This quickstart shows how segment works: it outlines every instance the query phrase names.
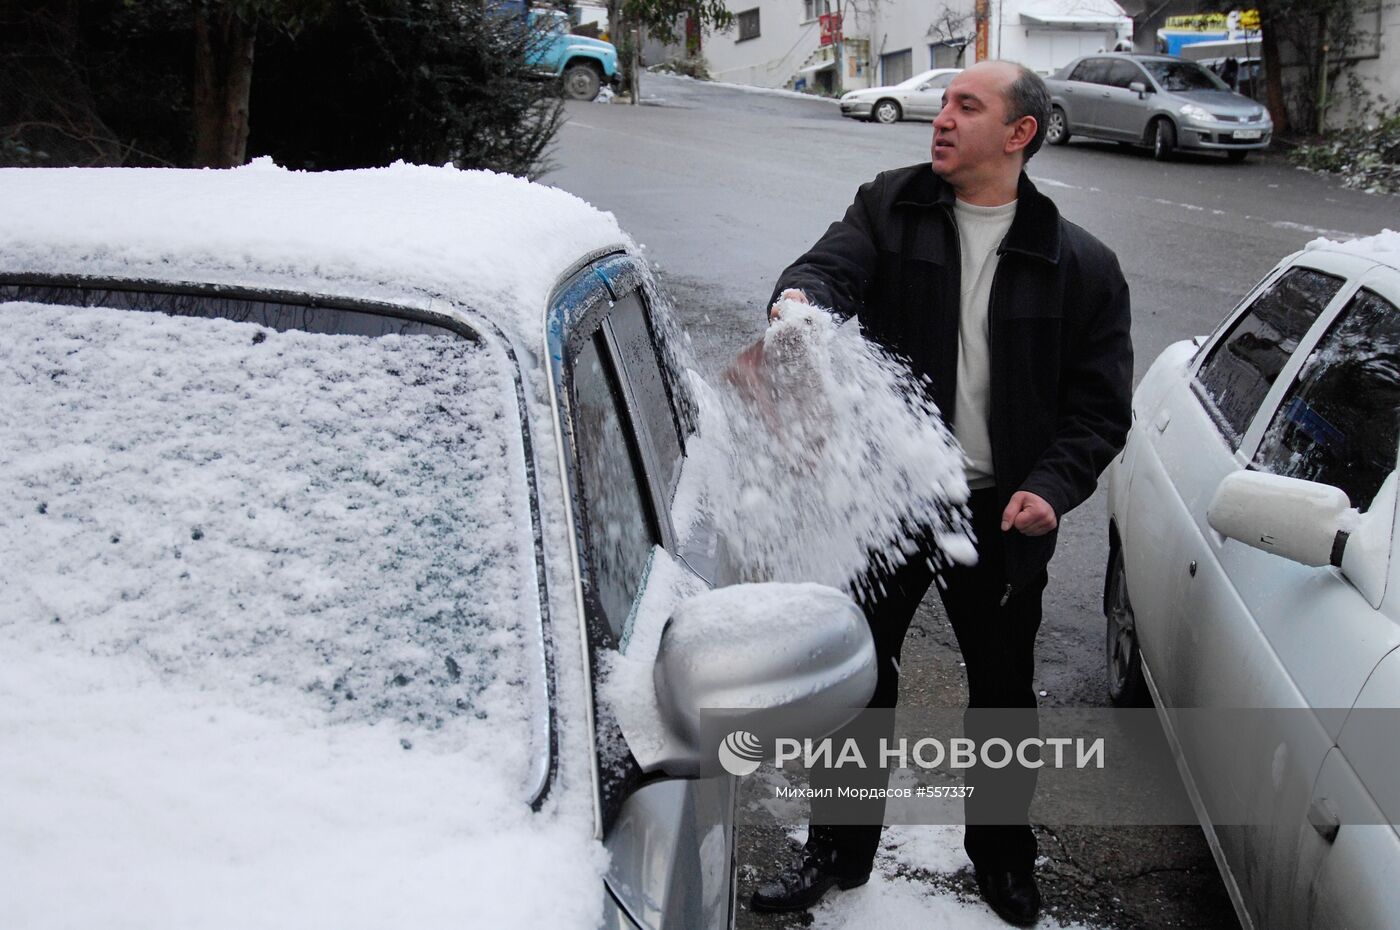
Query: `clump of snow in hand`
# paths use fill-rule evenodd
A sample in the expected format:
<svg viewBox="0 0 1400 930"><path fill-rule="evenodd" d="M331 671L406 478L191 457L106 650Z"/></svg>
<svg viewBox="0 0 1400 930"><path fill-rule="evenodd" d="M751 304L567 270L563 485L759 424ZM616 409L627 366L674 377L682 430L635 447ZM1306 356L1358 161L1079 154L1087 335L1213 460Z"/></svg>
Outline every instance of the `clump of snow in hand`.
<svg viewBox="0 0 1400 930"><path fill-rule="evenodd" d="M484 313L524 345L538 345L545 304L556 280L583 256L601 249L629 247L612 214L600 212L574 195L510 175L399 163L383 168L328 172L288 171L262 158L232 171L156 169L0 169L0 270L239 285L381 299L441 297Z"/></svg>
<svg viewBox="0 0 1400 930"><path fill-rule="evenodd" d="M697 408L698 436L692 437L672 517L683 537L700 519L712 518L748 578L781 581L814 581L860 594L873 551L881 561L899 565L913 552L916 532L923 527L937 543L937 558L965 563L976 559L967 512L963 454L935 407L907 367L862 335L855 320L840 322L826 310L786 300L759 347L747 351L719 384L709 384L690 371L689 384Z"/></svg>
<svg viewBox="0 0 1400 930"><path fill-rule="evenodd" d="M1400 261L1400 231L1386 229L1377 234L1347 241L1338 241L1325 238L1317 238L1306 244L1305 249L1322 249L1395 263Z"/></svg>
<svg viewBox="0 0 1400 930"><path fill-rule="evenodd" d="M532 815L525 794L534 756L529 695L541 657L528 499L509 363L498 350L451 336L356 337L274 332L252 324L124 311L7 304L0 370L0 660L0 783L0 867L8 881L0 912L9 926L244 926L256 916L226 902L250 902L281 926L386 924L596 926L606 854L592 838L592 817Z"/></svg>

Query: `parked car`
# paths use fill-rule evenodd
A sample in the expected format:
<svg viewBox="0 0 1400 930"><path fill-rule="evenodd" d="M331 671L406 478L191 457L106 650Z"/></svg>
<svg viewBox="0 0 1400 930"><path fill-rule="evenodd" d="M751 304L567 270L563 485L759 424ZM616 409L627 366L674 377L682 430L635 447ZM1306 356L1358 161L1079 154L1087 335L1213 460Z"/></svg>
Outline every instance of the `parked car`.
<svg viewBox="0 0 1400 930"><path fill-rule="evenodd" d="M596 99L603 84L615 84L619 77L617 53L614 44L600 39L573 34L567 12L548 9L531 9L527 15L527 21L534 37L528 56L528 64L536 71L559 80L564 93L568 98L589 101Z"/></svg>
<svg viewBox="0 0 1400 930"><path fill-rule="evenodd" d="M863 617L848 596L820 586L732 585L723 542L701 522L672 519L677 488L686 482L687 396L646 284L646 269L613 219L566 193L503 175L412 166L302 174L261 162L234 171L9 169L0 171L0 397L0 733L0 866L7 878L1 911L8 926L335 926L730 927L734 918L734 785L714 744L700 740L699 714L739 693L749 713L790 709L812 739L844 723L874 690L874 653Z"/></svg>
<svg viewBox="0 0 1400 930"><path fill-rule="evenodd" d="M1047 81L1052 104L1045 140L1053 145L1063 145L1076 135L1151 147L1156 159L1165 161L1178 151L1210 151L1223 153L1235 163L1270 144L1273 126L1265 108L1232 90L1213 73L1196 63L1172 56L1137 54L1097 54L1076 59Z"/></svg>
<svg viewBox="0 0 1400 930"><path fill-rule="evenodd" d="M1319 241L1280 262L1211 335L1172 345L1152 364L1134 394L1134 421L1125 449L1108 471L1110 559L1105 594L1109 695L1117 705L1154 701L1206 836L1243 926L1262 928L1391 927L1400 908L1400 742L1393 731L1400 700L1400 554L1396 529L1396 475L1400 404L1400 233L1342 244Z"/></svg>
<svg viewBox="0 0 1400 930"><path fill-rule="evenodd" d="M849 91L840 98L842 116L888 124L904 120L933 120L941 109L944 91L952 80L962 69L938 68L921 73L895 85Z"/></svg>

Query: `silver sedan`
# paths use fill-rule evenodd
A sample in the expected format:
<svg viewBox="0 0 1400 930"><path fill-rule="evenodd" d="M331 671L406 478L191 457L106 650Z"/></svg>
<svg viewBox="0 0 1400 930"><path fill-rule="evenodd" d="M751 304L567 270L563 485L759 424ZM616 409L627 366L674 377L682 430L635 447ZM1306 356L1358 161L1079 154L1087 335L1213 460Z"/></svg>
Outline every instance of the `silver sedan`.
<svg viewBox="0 0 1400 930"><path fill-rule="evenodd" d="M1274 127L1266 110L1256 102L1233 91L1215 75L1197 63L1166 55L1099 54L1076 59L1047 81L1053 103L1045 140L1054 145L1064 145L1073 134L1151 147L1157 160L1168 160L1177 150L1222 151L1230 161L1243 161L1249 152L1268 147Z"/></svg>
<svg viewBox="0 0 1400 930"><path fill-rule="evenodd" d="M961 69L937 68L918 74L898 84L852 91L843 95L840 101L842 116L888 124L903 120L933 120L941 108L944 91Z"/></svg>

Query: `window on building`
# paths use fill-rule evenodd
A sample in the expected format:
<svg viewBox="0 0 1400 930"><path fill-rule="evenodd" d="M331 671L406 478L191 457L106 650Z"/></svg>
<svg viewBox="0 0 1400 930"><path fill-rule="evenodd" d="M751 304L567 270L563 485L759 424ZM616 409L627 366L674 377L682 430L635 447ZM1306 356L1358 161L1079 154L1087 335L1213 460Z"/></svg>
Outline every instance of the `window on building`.
<svg viewBox="0 0 1400 930"><path fill-rule="evenodd" d="M946 41L929 45L930 60L929 68L954 68L960 66L960 61L964 46L948 44Z"/></svg>
<svg viewBox="0 0 1400 930"><path fill-rule="evenodd" d="M760 37L760 8L756 8L735 14L738 26L738 41L743 41Z"/></svg>
<svg viewBox="0 0 1400 930"><path fill-rule="evenodd" d="M803 4L802 21L807 22L817 19L820 16L831 12L830 4L830 0L802 0Z"/></svg>
<svg viewBox="0 0 1400 930"><path fill-rule="evenodd" d="M912 76L912 49L906 49L901 51L887 54L881 56L881 84L886 87L903 82Z"/></svg>
<svg viewBox="0 0 1400 930"><path fill-rule="evenodd" d="M1342 279L1306 268L1293 268L1269 286L1234 323L1229 333L1217 342L1196 376L1200 389L1233 447L1237 447L1263 400L1301 340L1343 283Z"/></svg>

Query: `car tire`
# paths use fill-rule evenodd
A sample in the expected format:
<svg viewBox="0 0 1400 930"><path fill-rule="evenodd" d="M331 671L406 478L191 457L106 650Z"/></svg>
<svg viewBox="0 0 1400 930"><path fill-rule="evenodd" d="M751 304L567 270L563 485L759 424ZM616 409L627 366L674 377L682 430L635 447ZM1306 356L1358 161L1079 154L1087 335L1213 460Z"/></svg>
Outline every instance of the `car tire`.
<svg viewBox="0 0 1400 930"><path fill-rule="evenodd" d="M1177 138L1174 124L1168 118L1160 118L1153 123L1152 140L1153 159L1160 161L1167 161L1171 159L1175 151Z"/></svg>
<svg viewBox="0 0 1400 930"><path fill-rule="evenodd" d="M1113 705L1120 707L1146 707L1151 705L1150 695L1142 668L1142 658L1135 632L1135 620L1128 592L1122 550L1119 546L1114 552L1110 565L1104 605L1106 620L1106 662L1108 696Z"/></svg>
<svg viewBox="0 0 1400 930"><path fill-rule="evenodd" d="M587 101L593 101L600 93L601 79L597 70L587 64L574 64L565 69L562 76L562 87L564 95L571 99Z"/></svg>
<svg viewBox="0 0 1400 930"><path fill-rule="evenodd" d="M895 100L884 99L877 102L872 110L872 119L876 122L884 124L892 124L900 121L902 117L902 110Z"/></svg>
<svg viewBox="0 0 1400 930"><path fill-rule="evenodd" d="M1053 106L1047 124L1047 130L1045 140L1052 145L1066 145L1070 138L1070 134L1067 119L1062 108Z"/></svg>
<svg viewBox="0 0 1400 930"><path fill-rule="evenodd" d="M1247 150L1231 150L1226 153L1227 160L1232 163L1239 163L1244 162L1249 154Z"/></svg>

